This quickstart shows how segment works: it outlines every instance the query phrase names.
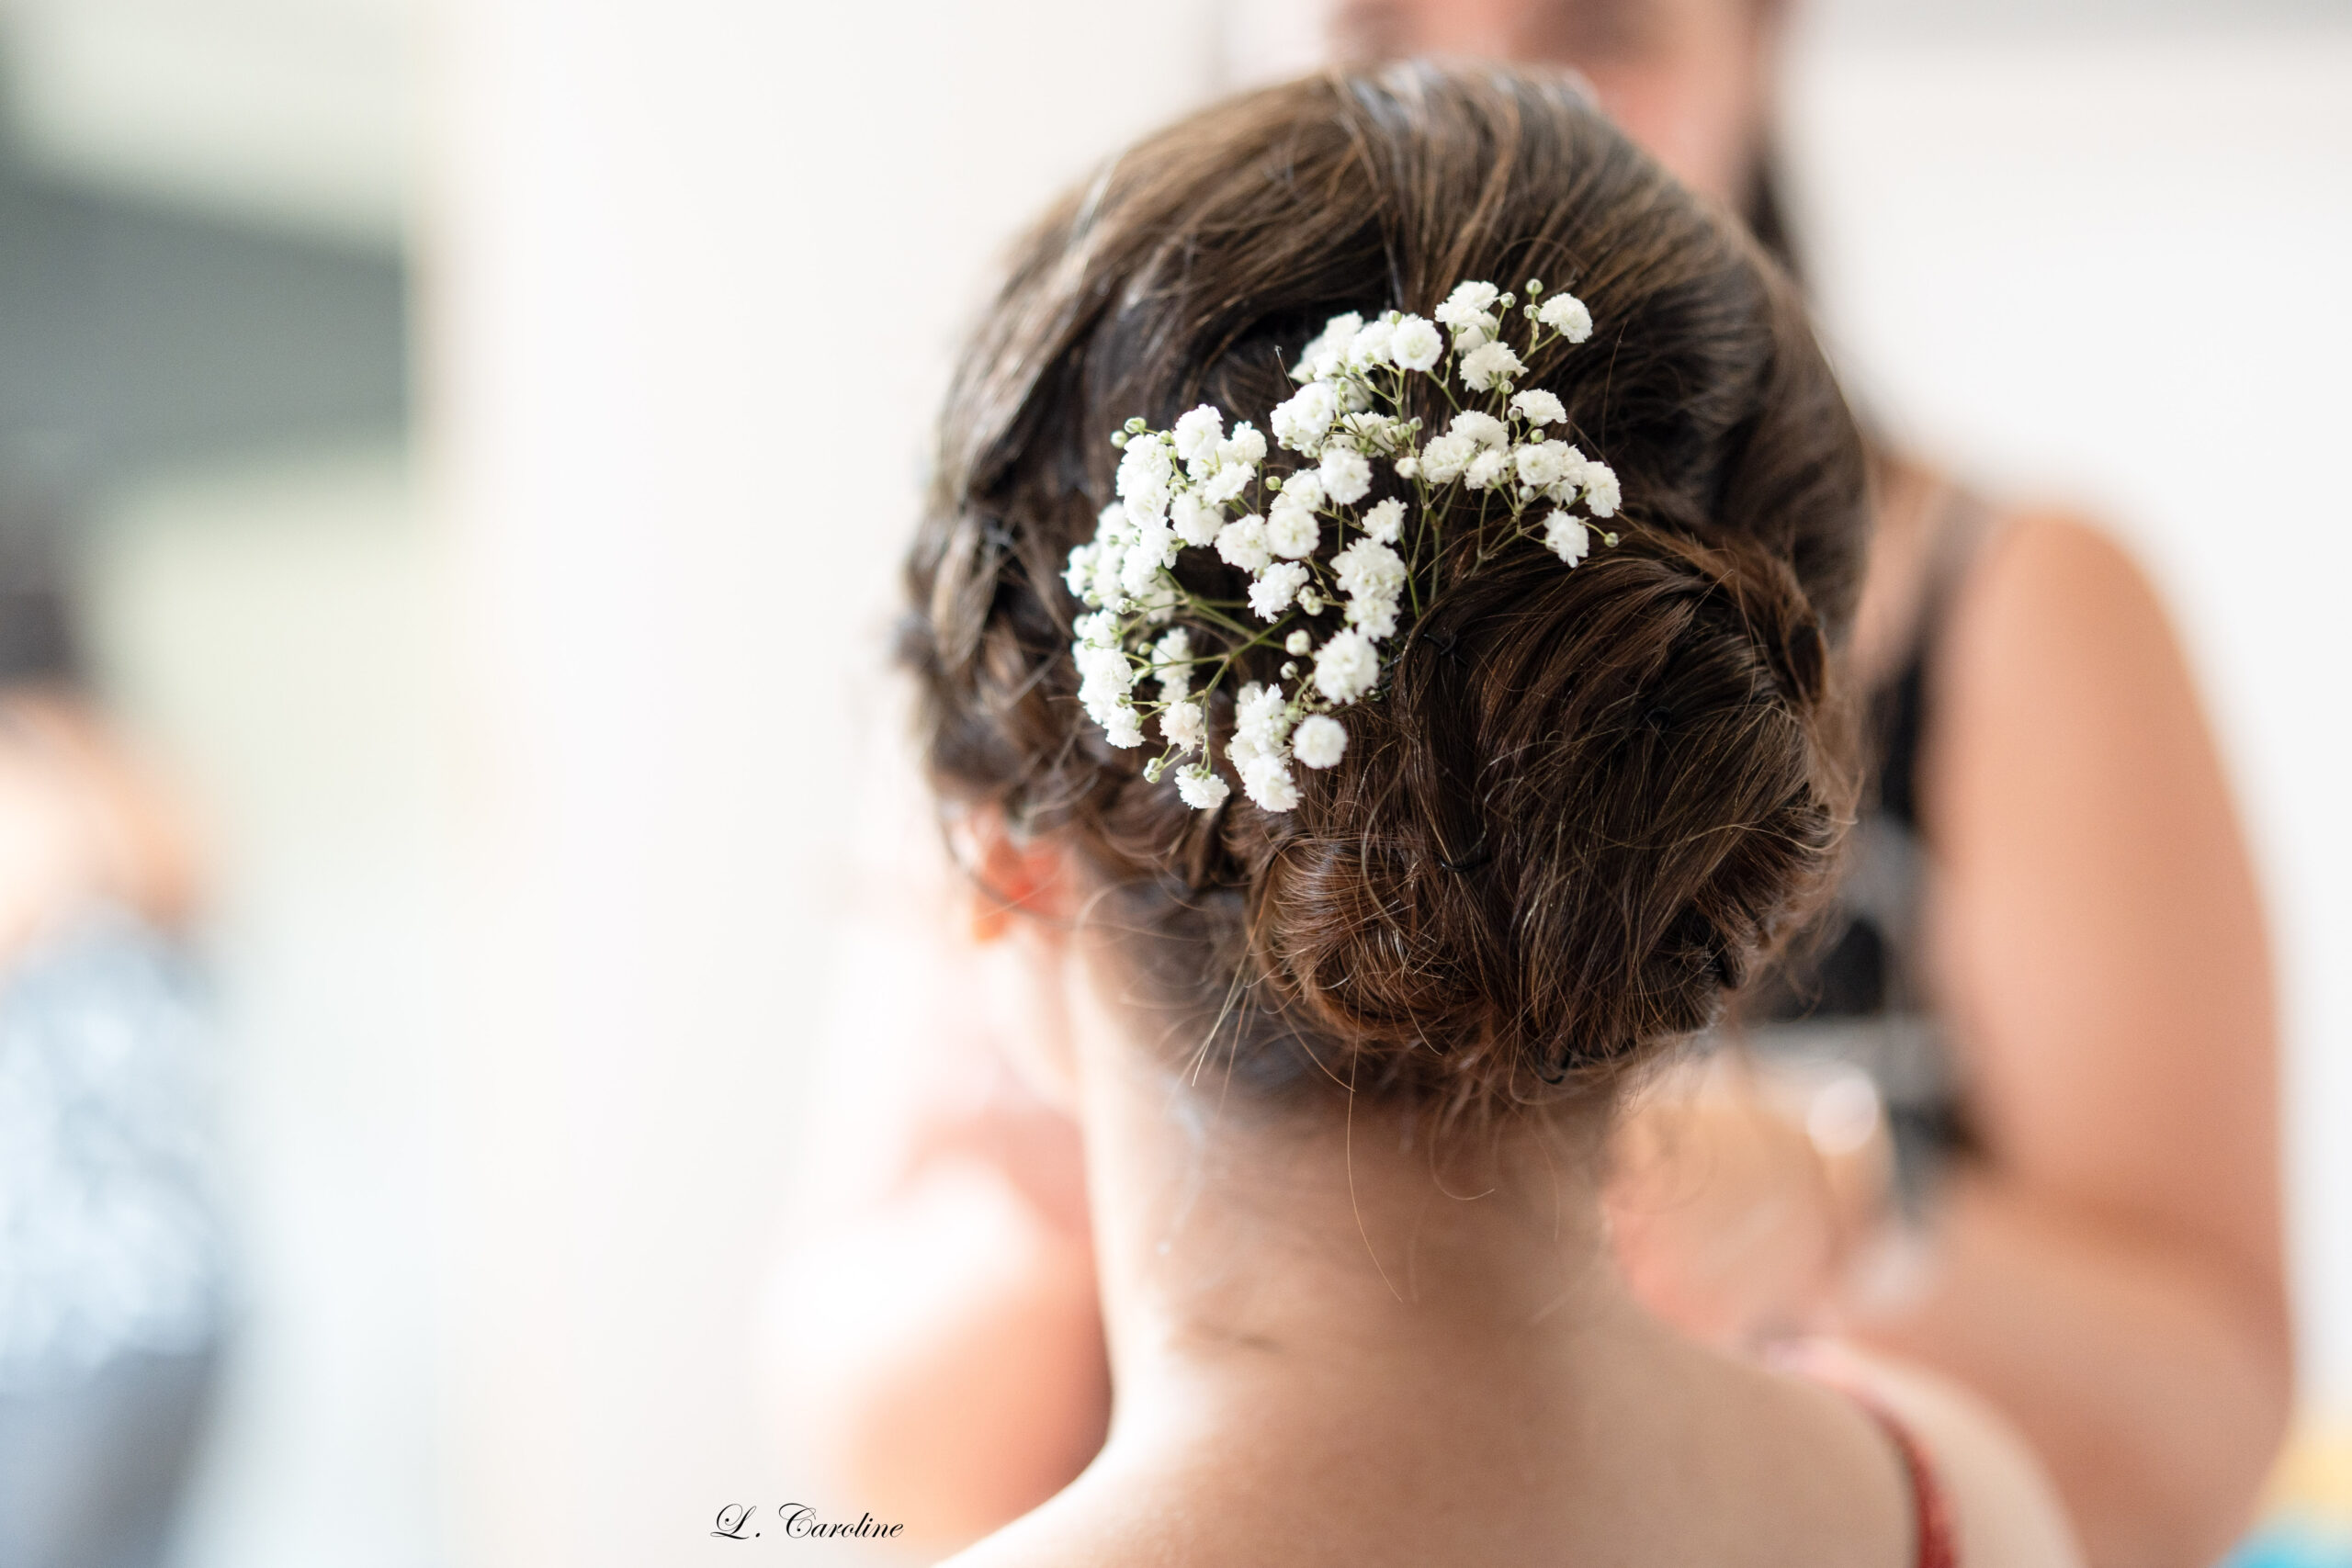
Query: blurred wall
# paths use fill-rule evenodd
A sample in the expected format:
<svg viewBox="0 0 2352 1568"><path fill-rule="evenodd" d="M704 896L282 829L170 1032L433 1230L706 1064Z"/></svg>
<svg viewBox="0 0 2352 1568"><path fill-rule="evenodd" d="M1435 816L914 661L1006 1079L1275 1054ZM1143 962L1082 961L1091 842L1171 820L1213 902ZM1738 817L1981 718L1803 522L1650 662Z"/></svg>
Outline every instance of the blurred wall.
<svg viewBox="0 0 2352 1568"><path fill-rule="evenodd" d="M1207 85L1209 32L1198 3L1117 10L1077 0L995 7L931 2L775 8L697 0L584 8L550 0L464 0L437 13L446 105L424 254L430 481L464 618L460 771L465 973L438 1098L447 1119L445 1378L453 1552L463 1562L635 1563L742 1547L707 1535L722 1504L786 1502L794 1482L768 1461L750 1357L756 1292L770 1258L809 1040L823 1012L863 705L883 650L885 586L917 495L918 467L951 335L981 299L986 260L1015 221L1107 147L1192 101Z"/></svg>
<svg viewBox="0 0 2352 1568"><path fill-rule="evenodd" d="M383 442L229 456L175 465L108 491L91 518L92 617L111 700L148 750L168 763L202 824L214 874L203 942L222 1027L223 1138L235 1248L237 1306L223 1381L186 1522L180 1560L190 1568L411 1568L442 1560L433 1456L435 1411L426 1060L438 1026L448 899L439 791L444 728L435 708L441 628L401 449Z"/></svg>

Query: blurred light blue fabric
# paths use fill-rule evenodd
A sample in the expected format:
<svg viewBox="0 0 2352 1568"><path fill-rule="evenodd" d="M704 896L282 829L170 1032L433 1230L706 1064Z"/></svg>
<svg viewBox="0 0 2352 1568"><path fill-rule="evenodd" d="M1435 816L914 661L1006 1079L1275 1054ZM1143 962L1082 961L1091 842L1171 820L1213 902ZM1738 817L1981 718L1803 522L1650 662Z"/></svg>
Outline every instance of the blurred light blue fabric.
<svg viewBox="0 0 2352 1568"><path fill-rule="evenodd" d="M212 1032L191 965L170 940L129 914L107 909L80 919L24 955L0 987L0 1563L9 1568L146 1568L164 1551L171 1513L198 1434L225 1314L227 1270L210 1125Z"/></svg>
<svg viewBox="0 0 2352 1568"><path fill-rule="evenodd" d="M2267 1524L2233 1552L2221 1568L2352 1568L2352 1531L2289 1517Z"/></svg>

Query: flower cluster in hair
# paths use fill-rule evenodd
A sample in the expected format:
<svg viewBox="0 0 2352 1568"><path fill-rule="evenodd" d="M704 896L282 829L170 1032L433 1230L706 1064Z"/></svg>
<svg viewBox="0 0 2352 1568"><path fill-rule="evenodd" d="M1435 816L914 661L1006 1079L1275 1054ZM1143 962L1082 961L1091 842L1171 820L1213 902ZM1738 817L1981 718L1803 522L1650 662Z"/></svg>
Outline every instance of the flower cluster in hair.
<svg viewBox="0 0 2352 1568"><path fill-rule="evenodd" d="M1251 650L1278 646L1285 656L1277 682L1242 684L1227 756L1247 795L1268 812L1290 811L1300 796L1290 765L1329 769L1343 757L1349 735L1337 712L1377 693L1385 669L1384 647L1434 593L1446 491L1470 491L1479 558L1515 541L1537 539L1570 569L1586 557L1596 534L1590 520L1614 517L1621 499L1614 471L1550 432L1567 422L1559 398L1543 389L1514 390L1533 354L1553 343L1583 344L1593 329L1583 303L1531 279L1524 302L1486 282L1462 282L1429 319L1393 310L1368 323L1356 312L1332 317L1290 373L1301 389L1271 412L1273 439L1299 461L1286 475L1267 473L1267 436L1205 403L1161 432L1135 418L1111 440L1123 449L1114 502L1102 511L1095 537L1070 551L1065 581L1088 609L1074 625L1081 704L1116 748L1140 747L1153 717L1165 746L1144 771L1156 783L1172 765L1181 798L1196 809L1215 810L1230 793L1216 768L1208 700ZM1172 570L1185 547L1210 550L1250 579L1244 600L1216 599L1185 589ZM1404 415L1419 377L1453 411L1443 431L1424 437L1422 419ZM1503 329L1514 306L1528 325L1524 349L1513 349ZM1399 492L1365 505L1380 479L1375 464L1386 467Z"/></svg>

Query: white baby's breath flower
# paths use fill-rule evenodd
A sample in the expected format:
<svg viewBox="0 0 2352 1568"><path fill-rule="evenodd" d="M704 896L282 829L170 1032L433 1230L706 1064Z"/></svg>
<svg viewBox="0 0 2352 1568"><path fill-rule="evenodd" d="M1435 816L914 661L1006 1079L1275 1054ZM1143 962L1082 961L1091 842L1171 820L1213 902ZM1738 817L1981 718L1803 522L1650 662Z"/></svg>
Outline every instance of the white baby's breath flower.
<svg viewBox="0 0 2352 1568"><path fill-rule="evenodd" d="M1329 501L1343 505L1350 505L1362 499L1371 489L1372 472L1369 460L1361 453L1336 445L1326 447L1318 468L1320 483Z"/></svg>
<svg viewBox="0 0 2352 1568"><path fill-rule="evenodd" d="M1284 561L1268 567L1250 587L1248 597L1250 609L1262 619L1269 621L1276 620L1291 604L1308 578L1308 568L1296 561Z"/></svg>
<svg viewBox="0 0 2352 1568"><path fill-rule="evenodd" d="M1201 485L1196 493L1202 502L1211 507L1221 507L1238 498L1254 477L1252 468L1246 465L1227 463L1216 468Z"/></svg>
<svg viewBox="0 0 2352 1568"><path fill-rule="evenodd" d="M1123 585L1125 547L1116 538L1106 538L1100 543L1095 559L1091 598L1092 602L1111 609L1125 608L1127 596Z"/></svg>
<svg viewBox="0 0 2352 1568"><path fill-rule="evenodd" d="M1544 543L1566 566L1573 568L1589 553L1590 540L1589 531L1584 521L1565 511L1555 510L1549 514L1545 524Z"/></svg>
<svg viewBox="0 0 2352 1568"><path fill-rule="evenodd" d="M1179 626L1165 633L1152 648L1153 671L1159 681L1163 700L1172 702L1182 699L1189 693L1191 677L1189 662L1193 657L1190 628Z"/></svg>
<svg viewBox="0 0 2352 1568"><path fill-rule="evenodd" d="M1107 547L1117 544L1134 536L1134 527L1123 504L1114 500L1099 512L1095 539Z"/></svg>
<svg viewBox="0 0 2352 1568"><path fill-rule="evenodd" d="M1288 770L1287 715L1279 691L1268 694L1278 721L1265 725L1238 727L1229 755L1248 796L1268 810L1287 811L1296 804L1297 793Z"/></svg>
<svg viewBox="0 0 2352 1568"><path fill-rule="evenodd" d="M1244 793L1263 808L1272 812L1286 812L1295 808L1300 795L1283 758L1270 753L1256 759L1243 774Z"/></svg>
<svg viewBox="0 0 2352 1568"><path fill-rule="evenodd" d="M1367 537L1358 539L1331 558L1333 578L1342 592L1351 596L1368 595L1390 598L1401 591L1407 576L1404 560L1387 544Z"/></svg>
<svg viewBox="0 0 2352 1568"><path fill-rule="evenodd" d="M1119 649L1106 649L1086 641L1070 646L1070 656L1077 660L1077 697L1097 724L1110 723L1110 710L1125 702L1136 673Z"/></svg>
<svg viewBox="0 0 2352 1568"><path fill-rule="evenodd" d="M1510 408L1533 425L1540 427L1563 423L1566 417L1564 405L1555 394L1538 388L1518 392L1510 400Z"/></svg>
<svg viewBox="0 0 2352 1568"><path fill-rule="evenodd" d="M1394 329L1392 324L1384 320L1368 322L1353 337L1345 355L1348 365L1359 368L1365 368L1387 363L1391 357Z"/></svg>
<svg viewBox="0 0 2352 1568"><path fill-rule="evenodd" d="M1213 405L1203 404L1188 412L1176 422L1172 431L1176 456L1190 465L1213 457L1224 434L1221 411Z"/></svg>
<svg viewBox="0 0 2352 1568"><path fill-rule="evenodd" d="M1523 372L1524 367L1509 345L1498 341L1487 343L1466 355L1461 362L1460 369L1463 381L1475 390L1486 391L1498 387L1508 388L1511 381Z"/></svg>
<svg viewBox="0 0 2352 1568"><path fill-rule="evenodd" d="M1303 505L1284 505L1292 494L1286 489L1270 513L1266 525L1266 542L1272 554L1295 560L1313 554L1319 538L1319 525L1313 513Z"/></svg>
<svg viewBox="0 0 2352 1568"><path fill-rule="evenodd" d="M1143 740L1142 720L1139 712L1130 705L1121 704L1111 710L1104 721L1103 727L1110 744L1119 749L1131 749L1141 745Z"/></svg>
<svg viewBox="0 0 2352 1568"><path fill-rule="evenodd" d="M1429 441L1422 451L1419 462L1420 475L1433 484L1442 485L1453 482L1483 449L1476 440L1466 435L1450 433Z"/></svg>
<svg viewBox="0 0 2352 1568"><path fill-rule="evenodd" d="M1573 295L1562 292L1544 301L1538 310L1538 319L1545 325L1559 333L1574 344L1583 343L1590 337L1592 330L1591 318L1586 306Z"/></svg>
<svg viewBox="0 0 2352 1568"><path fill-rule="evenodd" d="M1319 450L1320 441L1340 412L1337 393L1326 383L1311 382L1273 410L1271 422L1275 438L1286 448L1310 454Z"/></svg>
<svg viewBox="0 0 2352 1568"><path fill-rule="evenodd" d="M1222 559L1251 575L1247 606L1269 624L1344 604L1347 624L1316 649L1313 632L1298 626L1282 638L1281 683L1244 686L1227 758L1243 791L1267 811L1289 811L1300 798L1292 766L1334 766L1347 749L1346 728L1328 713L1300 716L1307 680L1320 705L1355 703L1379 687L1381 642L1396 635L1412 570L1399 552L1408 512L1401 498L1354 513L1371 491L1374 458L1385 460L1420 493L1458 481L1482 492L1517 479L1512 518L1538 495L1554 502L1542 539L1570 568L1616 538L1574 510L1580 500L1594 518L1613 515L1621 501L1614 471L1544 433L1566 422L1561 399L1538 388L1513 393L1527 367L1501 336L1503 314L1519 315L1516 299L1484 282L1464 282L1433 313L1446 327L1394 310L1368 324L1352 312L1332 317L1291 373L1303 385L1272 412L1272 436L1308 465L1285 478L1267 478L1268 515L1225 519L1261 478L1269 438L1203 403L1162 431L1132 418L1113 439L1121 449L1114 502L1099 514L1094 536L1069 551L1061 576L1087 611L1072 623L1080 702L1114 747L1143 745L1138 685L1156 682L1158 728L1169 747L1144 770L1155 784L1172 767L1187 805L1212 810L1230 797L1228 786L1209 763L1210 716L1193 673L1203 664L1221 682L1231 655L1197 656L1191 615L1232 625L1172 575L1181 548L1214 545ZM1461 412L1418 452L1423 422L1404 417L1405 393L1384 367L1454 378L1450 389L1509 398L1510 423L1479 407ZM1540 283L1529 283L1530 316L1576 342L1590 336L1589 314L1571 298L1543 299ZM1323 513L1337 517L1348 544L1325 563L1317 560Z"/></svg>
<svg viewBox="0 0 2352 1568"><path fill-rule="evenodd" d="M1355 344L1355 334L1364 331L1364 317L1360 310L1342 310L1324 321L1324 328L1303 351L1309 358L1318 355L1346 355L1349 344Z"/></svg>
<svg viewBox="0 0 2352 1568"><path fill-rule="evenodd" d="M1317 655L1314 675L1315 685L1329 699L1341 704L1351 703L1378 681L1378 655L1371 639L1355 630L1343 630L1332 635Z"/></svg>
<svg viewBox="0 0 2352 1568"><path fill-rule="evenodd" d="M1187 546L1206 547L1212 544L1225 523L1218 510L1204 502L1202 492L1188 491L1176 494L1170 504L1169 517L1172 532Z"/></svg>
<svg viewBox="0 0 2352 1568"><path fill-rule="evenodd" d="M1179 543L1172 530L1163 522L1148 519L1139 522L1135 540L1128 546L1122 564L1121 583L1127 594L1142 595L1151 588L1159 571L1171 562Z"/></svg>
<svg viewBox="0 0 2352 1568"><path fill-rule="evenodd" d="M1137 674L1134 665L1122 648L1087 639L1073 645L1073 653L1081 676L1080 700L1091 708L1106 708L1126 699Z"/></svg>
<svg viewBox="0 0 2352 1568"><path fill-rule="evenodd" d="M1131 440L1117 468L1116 490L1130 516L1140 522L1157 516L1164 511L1169 499L1174 465L1168 444L1157 435Z"/></svg>
<svg viewBox="0 0 2352 1568"><path fill-rule="evenodd" d="M1444 343L1442 335L1430 321L1417 315L1408 314L1396 323L1390 338L1390 355L1396 367L1411 371L1425 372L1434 368L1444 354Z"/></svg>
<svg viewBox="0 0 2352 1568"><path fill-rule="evenodd" d="M1236 701L1236 747L1245 744L1259 749L1279 748L1291 727L1287 700L1280 688L1250 682L1238 694Z"/></svg>
<svg viewBox="0 0 2352 1568"><path fill-rule="evenodd" d="M1546 497L1560 505L1573 505L1577 502L1588 460L1579 448L1570 444L1559 461L1559 476L1544 492Z"/></svg>
<svg viewBox="0 0 2352 1568"><path fill-rule="evenodd" d="M1347 312L1329 319L1322 332L1301 350L1298 365L1291 371L1294 380L1306 381L1329 375L1345 355L1363 324L1361 314Z"/></svg>
<svg viewBox="0 0 2352 1568"><path fill-rule="evenodd" d="M1467 438L1483 447L1500 448L1510 446L1509 429L1502 421L1483 412L1472 410L1457 413L1449 423L1448 434Z"/></svg>
<svg viewBox="0 0 2352 1568"><path fill-rule="evenodd" d="M1522 488L1531 492L1548 491L1564 481L1572 479L1581 472L1581 459L1577 448L1557 439L1523 445L1515 450L1514 457L1518 479Z"/></svg>
<svg viewBox="0 0 2352 1568"><path fill-rule="evenodd" d="M1083 600L1090 594L1095 563L1101 553L1101 546L1090 541L1074 547L1068 556L1064 579L1072 596Z"/></svg>
<svg viewBox="0 0 2352 1568"><path fill-rule="evenodd" d="M1199 749L1206 733L1206 716L1200 701L1188 699L1171 703L1160 714L1160 728L1165 739L1182 751L1190 752Z"/></svg>
<svg viewBox="0 0 2352 1568"><path fill-rule="evenodd" d="M1119 634L1116 619L1108 612L1100 612L1096 616L1081 618L1082 635L1073 641L1073 650L1083 682L1089 688L1116 696L1127 692L1137 675L1128 655L1117 640ZM1089 620L1109 623L1108 626L1086 624Z"/></svg>
<svg viewBox="0 0 2352 1568"><path fill-rule="evenodd" d="M1596 517L1606 519L1615 514L1622 502L1618 479L1612 468L1599 460L1586 460L1581 481L1587 508Z"/></svg>
<svg viewBox="0 0 2352 1568"><path fill-rule="evenodd" d="M1328 769L1337 764L1344 754L1348 739L1345 727L1333 716L1318 714L1305 718L1296 728L1292 742L1293 753L1301 764L1311 769Z"/></svg>
<svg viewBox="0 0 2352 1568"><path fill-rule="evenodd" d="M1229 795L1229 786L1204 763L1179 769L1175 776L1179 795L1186 805L1199 810L1212 810L1223 804Z"/></svg>
<svg viewBox="0 0 2352 1568"><path fill-rule="evenodd" d="M1434 312L1437 321L1449 326L1458 326L1466 321L1487 315L1499 295L1499 290L1491 283L1480 281L1464 281L1458 285Z"/></svg>
<svg viewBox="0 0 2352 1568"><path fill-rule="evenodd" d="M1219 557L1228 564L1247 571L1254 572L1265 569L1272 558L1265 520L1254 513L1226 525L1216 537L1216 545Z"/></svg>
<svg viewBox="0 0 2352 1568"><path fill-rule="evenodd" d="M1229 436L1219 445L1218 459L1221 466L1227 468L1238 466L1249 468L1262 462L1268 451L1265 436L1250 423L1241 423L1235 425Z"/></svg>
<svg viewBox="0 0 2352 1568"><path fill-rule="evenodd" d="M1396 596L1360 595L1350 599L1347 605L1347 616L1350 624L1375 641L1384 640L1394 634L1398 621L1399 601Z"/></svg>
<svg viewBox="0 0 2352 1568"><path fill-rule="evenodd" d="M1465 280L1457 284L1441 309L1438 320L1448 321L1447 310L1461 313L1484 313L1489 311L1499 296L1499 289L1492 282Z"/></svg>
<svg viewBox="0 0 2352 1568"><path fill-rule="evenodd" d="M1493 340L1498 329L1498 321L1489 310L1500 295L1491 283L1465 282L1459 285L1434 313L1438 321L1453 330L1454 354L1465 356Z"/></svg>
<svg viewBox="0 0 2352 1568"><path fill-rule="evenodd" d="M1313 512L1325 504L1327 496L1319 471L1303 470L1290 476L1284 480L1274 504L1278 506L1290 506Z"/></svg>

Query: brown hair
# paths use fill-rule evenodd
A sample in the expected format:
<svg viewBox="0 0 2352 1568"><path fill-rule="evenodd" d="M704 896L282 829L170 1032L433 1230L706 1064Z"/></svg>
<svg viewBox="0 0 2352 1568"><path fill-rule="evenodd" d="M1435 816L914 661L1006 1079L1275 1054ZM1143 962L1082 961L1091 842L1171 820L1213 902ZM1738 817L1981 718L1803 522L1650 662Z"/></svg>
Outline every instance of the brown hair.
<svg viewBox="0 0 2352 1568"><path fill-rule="evenodd" d="M1861 446L1794 290L1749 238L1713 215L1596 113L1567 77L1509 67L1411 64L1309 78L1228 100L1139 143L1055 209L1019 248L1011 276L967 351L945 406L931 502L910 557L903 656L919 679L929 769L949 797L1000 807L1017 832L1060 835L1101 882L1100 910L1176 1045L1272 1095L1304 1095L1317 1081L1431 1103L1449 1118L1598 1090L1660 1044L1703 1029L1822 890L1852 804L1849 745L1831 671L1857 584L1866 501ZM1338 768L1302 773L1296 809L1270 815L1238 795L1205 815L1142 776L1143 751L1112 750L1079 709L1062 559L1113 494L1112 432L1132 414L1161 426L1204 400L1260 424L1290 389L1282 367L1331 313L1430 309L1462 278L1573 288L1598 323L1591 343L1536 356L1527 382L1561 397L1576 440L1613 465L1623 485L1623 541L1568 571L1534 544L1441 562L1442 591L1399 640L1385 694L1350 714L1351 746ZM1229 733L1230 697L1219 694L1211 724ZM1228 568L1185 565L1213 590Z"/></svg>

